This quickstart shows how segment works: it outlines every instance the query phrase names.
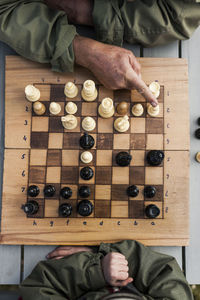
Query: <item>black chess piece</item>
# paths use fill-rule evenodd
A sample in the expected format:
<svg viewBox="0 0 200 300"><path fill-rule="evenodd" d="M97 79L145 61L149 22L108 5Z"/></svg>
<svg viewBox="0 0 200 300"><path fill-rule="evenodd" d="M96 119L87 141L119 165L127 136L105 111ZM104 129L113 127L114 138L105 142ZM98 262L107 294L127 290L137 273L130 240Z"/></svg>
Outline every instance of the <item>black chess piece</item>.
<svg viewBox="0 0 200 300"><path fill-rule="evenodd" d="M94 173L92 169L93 168L87 167L85 167L81 169L80 174L81 178L85 180L89 180L93 177Z"/></svg>
<svg viewBox="0 0 200 300"><path fill-rule="evenodd" d="M159 216L160 212L160 210L156 205L152 204L151 204L147 206L146 205L145 212L146 216L149 218L157 218L155 217Z"/></svg>
<svg viewBox="0 0 200 300"><path fill-rule="evenodd" d="M89 187L87 186L81 186L79 189L79 196L83 198L86 198L90 196L91 192Z"/></svg>
<svg viewBox="0 0 200 300"><path fill-rule="evenodd" d="M28 196L33 197L35 197L39 195L40 191L38 187L39 186L33 185L32 185L28 187L28 191L27 192Z"/></svg>
<svg viewBox="0 0 200 300"><path fill-rule="evenodd" d="M116 163L120 166L128 166L130 163L132 159L132 156L127 152L119 152L116 156Z"/></svg>
<svg viewBox="0 0 200 300"><path fill-rule="evenodd" d="M88 216L92 213L93 209L93 204L88 200L83 200L79 202L77 208L78 213L82 216Z"/></svg>
<svg viewBox="0 0 200 300"><path fill-rule="evenodd" d="M127 193L129 197L137 197L138 193L139 195L139 190L137 186L133 185L129 186L127 189Z"/></svg>
<svg viewBox="0 0 200 300"><path fill-rule="evenodd" d="M32 200L28 202L24 205L22 205L22 208L26 214L31 215L36 214L38 212L39 208L39 206L37 202L33 200Z"/></svg>
<svg viewBox="0 0 200 300"><path fill-rule="evenodd" d="M148 152L147 155L147 161L149 165L153 166L157 166L161 164L164 158L164 152L160 150L152 150Z"/></svg>
<svg viewBox="0 0 200 300"><path fill-rule="evenodd" d="M195 132L195 137L198 139L200 139L200 128L198 128Z"/></svg>
<svg viewBox="0 0 200 300"><path fill-rule="evenodd" d="M72 211L72 205L68 203L64 203L60 205L59 208L59 216L65 217L69 217L71 215Z"/></svg>
<svg viewBox="0 0 200 300"><path fill-rule="evenodd" d="M144 196L147 198L153 198L155 196L156 192L156 188L153 186L146 186L144 189Z"/></svg>
<svg viewBox="0 0 200 300"><path fill-rule="evenodd" d="M72 195L72 191L70 187L64 187L60 190L60 194L63 198L67 199L71 197Z"/></svg>
<svg viewBox="0 0 200 300"><path fill-rule="evenodd" d="M82 148L88 150L86 149L91 149L94 145L95 143L94 138L90 135L87 134L89 133L85 133L83 134L85 135L81 136L80 141L80 145Z"/></svg>
<svg viewBox="0 0 200 300"><path fill-rule="evenodd" d="M197 123L200 127L200 116L197 120Z"/></svg>
<svg viewBox="0 0 200 300"><path fill-rule="evenodd" d="M54 186L52 185L46 185L44 188L44 193L45 197L52 197L55 193L56 190Z"/></svg>

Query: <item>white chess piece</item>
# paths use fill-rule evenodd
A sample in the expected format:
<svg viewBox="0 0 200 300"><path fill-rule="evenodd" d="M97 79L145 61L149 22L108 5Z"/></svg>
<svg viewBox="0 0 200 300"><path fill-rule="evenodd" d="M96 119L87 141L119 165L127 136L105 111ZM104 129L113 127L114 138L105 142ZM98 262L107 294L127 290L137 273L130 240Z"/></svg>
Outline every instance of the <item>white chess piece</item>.
<svg viewBox="0 0 200 300"><path fill-rule="evenodd" d="M56 115L60 113L61 111L61 105L60 104L55 102L51 102L49 108L50 113L54 115Z"/></svg>
<svg viewBox="0 0 200 300"><path fill-rule="evenodd" d="M64 93L68 98L72 98L76 97L78 93L78 89L76 85L72 82L69 82L65 84Z"/></svg>
<svg viewBox="0 0 200 300"><path fill-rule="evenodd" d="M40 93L39 89L38 89L32 85L27 85L25 88L25 95L27 100L31 102L34 102L39 100L40 98Z"/></svg>
<svg viewBox="0 0 200 300"><path fill-rule="evenodd" d="M65 129L71 130L76 128L78 123L77 120L77 118L73 115L68 115L66 116L62 116L61 118L62 124Z"/></svg>
<svg viewBox="0 0 200 300"><path fill-rule="evenodd" d="M144 110L143 106L142 105L138 103L139 104L135 104L132 108L132 114L137 117L141 116L143 114Z"/></svg>
<svg viewBox="0 0 200 300"><path fill-rule="evenodd" d="M77 105L73 102L68 102L65 107L65 111L69 114L75 114L77 111Z"/></svg>
<svg viewBox="0 0 200 300"><path fill-rule="evenodd" d="M159 105L155 106L157 107L153 107L149 102L147 105L147 110L148 114L152 117L155 117L159 115L159 110L160 112Z"/></svg>
<svg viewBox="0 0 200 300"><path fill-rule="evenodd" d="M36 115L43 115L45 113L46 109L45 105L42 103L38 101L37 101L33 103L33 109Z"/></svg>
<svg viewBox="0 0 200 300"><path fill-rule="evenodd" d="M82 128L86 131L91 131L95 129L96 125L96 121L91 117L85 117L82 122Z"/></svg>
<svg viewBox="0 0 200 300"><path fill-rule="evenodd" d="M115 120L114 124L114 128L119 132L124 132L128 130L130 125L129 120L128 120L129 118L126 114L124 117L120 117Z"/></svg>
<svg viewBox="0 0 200 300"><path fill-rule="evenodd" d="M97 89L96 89L94 81L90 80L86 80L83 84L83 88L81 92L82 98L86 101L94 101L97 97Z"/></svg>
<svg viewBox="0 0 200 300"><path fill-rule="evenodd" d="M157 98L159 97L160 93L160 86L158 82L156 81L152 82L149 86L149 88L153 95Z"/></svg>
<svg viewBox="0 0 200 300"><path fill-rule="evenodd" d="M109 118L113 116L114 114L114 110L115 112L114 108L113 101L111 98L104 98L99 106L98 111L100 116L104 118Z"/></svg>
<svg viewBox="0 0 200 300"><path fill-rule="evenodd" d="M81 158L80 156L82 162L84 163L88 163L87 164L91 162L93 160L93 156L91 152L87 151L85 151L81 154Z"/></svg>

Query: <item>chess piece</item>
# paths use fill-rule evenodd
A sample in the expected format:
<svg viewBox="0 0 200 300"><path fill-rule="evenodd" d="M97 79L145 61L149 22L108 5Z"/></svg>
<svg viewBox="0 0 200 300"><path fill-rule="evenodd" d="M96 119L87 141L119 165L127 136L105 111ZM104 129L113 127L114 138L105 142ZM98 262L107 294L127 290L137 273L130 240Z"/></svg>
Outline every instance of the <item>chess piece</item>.
<svg viewBox="0 0 200 300"><path fill-rule="evenodd" d="M129 118L126 114L124 117L120 117L115 120L114 123L114 127L116 130L116 131L120 132L124 132L128 130L130 125L129 123L129 119L128 121Z"/></svg>
<svg viewBox="0 0 200 300"><path fill-rule="evenodd" d="M47 197L52 197L55 193L56 191L54 186L52 185L46 185L44 188L44 196Z"/></svg>
<svg viewBox="0 0 200 300"><path fill-rule="evenodd" d="M72 195L72 191L70 187L64 187L60 190L60 194L63 198L67 199L71 197Z"/></svg>
<svg viewBox="0 0 200 300"><path fill-rule="evenodd" d="M42 115L46 112L46 108L44 104L38 101L37 101L33 103L33 111L34 111L36 115Z"/></svg>
<svg viewBox="0 0 200 300"><path fill-rule="evenodd" d="M80 141L80 145L83 149L88 150L86 149L91 149L94 145L95 144L94 139L91 135L88 135L88 133L84 133L84 134L85 135L81 136Z"/></svg>
<svg viewBox="0 0 200 300"><path fill-rule="evenodd" d="M147 198L153 198L155 196L156 192L156 188L152 186L146 186L144 189L144 196Z"/></svg>
<svg viewBox="0 0 200 300"><path fill-rule="evenodd" d="M153 95L157 98L159 97L160 93L160 86L158 82L156 81L152 82L149 86L149 88Z"/></svg>
<svg viewBox="0 0 200 300"><path fill-rule="evenodd" d="M200 128L198 128L195 132L195 137L198 139L200 139Z"/></svg>
<svg viewBox="0 0 200 300"><path fill-rule="evenodd" d="M129 153L125 152L119 152L116 156L116 163L120 166L128 166L130 163L132 159L132 157Z"/></svg>
<svg viewBox="0 0 200 300"><path fill-rule="evenodd" d="M65 107L65 111L69 114L73 114L72 115L76 113L77 111L77 105L73 102L68 102Z"/></svg>
<svg viewBox="0 0 200 300"><path fill-rule="evenodd" d="M39 186L34 185L30 185L32 186L29 186L27 192L28 196L33 197L35 197L39 195L40 191L38 187Z"/></svg>
<svg viewBox="0 0 200 300"><path fill-rule="evenodd" d="M80 173L80 177L85 180L89 180L93 177L94 173L92 168L89 167L85 167L81 169Z"/></svg>
<svg viewBox="0 0 200 300"><path fill-rule="evenodd" d="M86 80L83 84L83 88L81 92L82 98L86 101L94 101L97 97L97 89L96 89L94 81L90 80Z"/></svg>
<svg viewBox="0 0 200 300"><path fill-rule="evenodd" d="M93 156L91 152L87 151L85 151L81 154L80 158L82 162L87 164L91 162L93 160Z"/></svg>
<svg viewBox="0 0 200 300"><path fill-rule="evenodd" d="M160 212L160 210L156 205L152 204L151 204L147 206L146 205L145 211L145 215L149 218L157 218L155 217L159 216Z"/></svg>
<svg viewBox="0 0 200 300"><path fill-rule="evenodd" d="M200 164L200 152L197 152L195 157L197 162L199 162Z"/></svg>
<svg viewBox="0 0 200 300"><path fill-rule="evenodd" d="M137 186L133 185L132 185L128 187L127 190L127 195L130 197L137 197L139 193L139 190Z"/></svg>
<svg viewBox="0 0 200 300"><path fill-rule="evenodd" d="M76 85L72 82L69 82L65 84L64 93L68 98L75 98L78 94L78 89Z"/></svg>
<svg viewBox="0 0 200 300"><path fill-rule="evenodd" d="M60 113L61 111L61 105L60 104L55 102L51 102L49 108L50 113L54 115L56 115Z"/></svg>
<svg viewBox="0 0 200 300"><path fill-rule="evenodd" d="M155 107L153 107L149 102L147 105L147 110L148 114L152 117L155 117L159 115L159 105L158 105Z"/></svg>
<svg viewBox="0 0 200 300"><path fill-rule="evenodd" d="M113 117L115 109L114 111L113 100L110 98L104 98L99 106L98 110L99 114L102 118L108 118Z"/></svg>
<svg viewBox="0 0 200 300"><path fill-rule="evenodd" d="M88 200L83 200L79 202L77 208L78 214L82 216L89 216L93 211L93 204Z"/></svg>
<svg viewBox="0 0 200 300"><path fill-rule="evenodd" d="M89 187L87 186L81 186L79 189L79 196L83 198L86 198L90 196L91 192Z"/></svg>
<svg viewBox="0 0 200 300"><path fill-rule="evenodd" d="M72 211L72 205L68 203L64 203L60 205L59 208L59 216L64 217L69 217L71 215Z"/></svg>
<svg viewBox="0 0 200 300"><path fill-rule="evenodd" d="M31 215L36 214L38 212L39 208L39 206L37 202L33 200L32 200L28 202L24 205L22 205L22 208L26 214Z"/></svg>
<svg viewBox="0 0 200 300"><path fill-rule="evenodd" d="M85 117L82 122L82 128L86 131L91 131L95 129L96 125L96 121L91 117Z"/></svg>
<svg viewBox="0 0 200 300"><path fill-rule="evenodd" d="M25 95L27 100L31 102L34 102L39 100L40 98L40 93L39 89L38 89L32 85L27 85L25 88Z"/></svg>
<svg viewBox="0 0 200 300"><path fill-rule="evenodd" d="M116 109L118 114L121 115L126 115L128 112L128 103L124 101L123 101L118 104Z"/></svg>
<svg viewBox="0 0 200 300"><path fill-rule="evenodd" d="M76 128L78 124L77 118L73 115L69 115L61 117L62 124L65 129L72 130Z"/></svg>
<svg viewBox="0 0 200 300"><path fill-rule="evenodd" d="M137 117L142 116L144 112L144 108L143 108L142 104L138 104L140 103L136 104L132 107L132 114Z"/></svg>
<svg viewBox="0 0 200 300"><path fill-rule="evenodd" d="M200 127L200 116L197 120L197 123Z"/></svg>
<svg viewBox="0 0 200 300"><path fill-rule="evenodd" d="M153 166L157 166L161 164L164 158L164 156L165 156L163 151L159 150L153 150L149 151L146 158L147 158L147 161L149 165Z"/></svg>

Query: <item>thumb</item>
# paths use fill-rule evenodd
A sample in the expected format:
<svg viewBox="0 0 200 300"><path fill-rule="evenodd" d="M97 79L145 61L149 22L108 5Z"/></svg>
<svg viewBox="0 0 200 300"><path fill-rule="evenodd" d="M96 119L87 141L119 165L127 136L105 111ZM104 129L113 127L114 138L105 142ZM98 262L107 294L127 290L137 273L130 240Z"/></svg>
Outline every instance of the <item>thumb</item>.
<svg viewBox="0 0 200 300"><path fill-rule="evenodd" d="M125 280L121 281L117 281L116 284L118 286L122 286L120 287L128 285L129 283L133 282L134 279L130 277L129 277Z"/></svg>

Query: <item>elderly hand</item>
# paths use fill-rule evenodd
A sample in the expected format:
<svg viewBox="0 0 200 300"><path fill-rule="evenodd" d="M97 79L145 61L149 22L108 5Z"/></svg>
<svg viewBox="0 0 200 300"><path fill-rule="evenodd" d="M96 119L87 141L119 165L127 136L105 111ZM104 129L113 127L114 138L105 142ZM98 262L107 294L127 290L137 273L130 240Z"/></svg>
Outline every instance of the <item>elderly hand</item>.
<svg viewBox="0 0 200 300"><path fill-rule="evenodd" d="M46 256L49 259L60 259L66 256L72 255L72 254L84 251L92 252L92 249L88 247L82 246L60 246L55 249Z"/></svg>

